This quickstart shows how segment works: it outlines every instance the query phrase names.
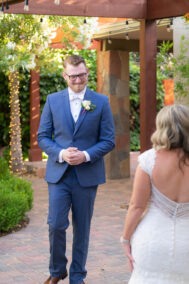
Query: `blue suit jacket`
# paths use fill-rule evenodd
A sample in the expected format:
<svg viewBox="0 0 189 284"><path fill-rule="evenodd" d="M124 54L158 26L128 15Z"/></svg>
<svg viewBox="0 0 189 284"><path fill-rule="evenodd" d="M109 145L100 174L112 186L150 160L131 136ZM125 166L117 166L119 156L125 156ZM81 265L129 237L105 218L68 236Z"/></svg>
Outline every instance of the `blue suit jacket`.
<svg viewBox="0 0 189 284"><path fill-rule="evenodd" d="M75 166L78 179L80 184L85 187L100 184L105 182L105 173L103 156L113 149L114 145L114 127L112 114L107 96L96 93L87 88L85 93L84 100L90 100L97 107L92 111L85 111L83 114L83 108L82 108L78 119L75 125L71 112L69 100L68 89L49 95L48 97L42 113L38 133L38 145L48 154L48 158L45 178L47 182L53 183L57 183L64 174L68 166L67 162L60 163L58 162L59 152L63 149L70 147L76 147L81 151L86 150L90 156L91 161Z"/></svg>

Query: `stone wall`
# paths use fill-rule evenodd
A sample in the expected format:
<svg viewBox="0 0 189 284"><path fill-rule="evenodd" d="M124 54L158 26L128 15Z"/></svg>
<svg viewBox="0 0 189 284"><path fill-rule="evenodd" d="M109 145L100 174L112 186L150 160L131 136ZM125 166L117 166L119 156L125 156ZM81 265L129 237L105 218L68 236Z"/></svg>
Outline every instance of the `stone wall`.
<svg viewBox="0 0 189 284"><path fill-rule="evenodd" d="M114 150L105 157L106 168L107 178L114 179L124 178L130 176L130 144L129 121L130 106L129 103L129 52L123 51L100 51L98 57L98 92L99 92L108 96L112 110L115 125L116 141L116 146Z"/></svg>

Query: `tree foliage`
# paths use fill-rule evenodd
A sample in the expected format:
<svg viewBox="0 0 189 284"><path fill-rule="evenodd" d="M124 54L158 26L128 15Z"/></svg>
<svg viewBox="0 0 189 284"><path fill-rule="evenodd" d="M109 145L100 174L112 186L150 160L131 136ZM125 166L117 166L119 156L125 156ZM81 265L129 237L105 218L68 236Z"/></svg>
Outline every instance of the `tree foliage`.
<svg viewBox="0 0 189 284"><path fill-rule="evenodd" d="M22 141L22 145L24 158L26 158L28 154L28 150L30 147L30 125L29 121L30 113L30 96L29 92L30 80L30 74L27 70L23 71L23 69L20 73L20 85L19 94L21 113L21 121ZM47 69L43 66L40 73L40 105L41 109L42 109L46 100L47 95L51 93L60 91L66 87L66 83L62 75L63 66L62 64L62 58L60 64L60 66L56 70L56 72L50 72L49 68ZM4 73L0 73L0 126L1 124L0 133L0 147L9 145L10 140L9 133L9 126L10 116L9 101L8 78ZM65 49L58 50L54 49L55 56L59 56L60 59L67 55L78 54L84 57L86 61L87 65L89 69L89 76L88 87L95 91L97 86L97 81L96 50L63 50ZM60 57L59 54L63 54Z"/></svg>
<svg viewBox="0 0 189 284"><path fill-rule="evenodd" d="M189 54L188 56L189 50L189 40L184 37L186 36L181 36L180 43L180 53L176 56L175 57L171 51L171 50L173 46L173 43L169 42L170 41L164 42L159 47L160 52L159 52L157 57L158 71L161 75L163 79L172 78L174 77L174 91L176 96L180 97L184 97L188 96L189 84Z"/></svg>
<svg viewBox="0 0 189 284"><path fill-rule="evenodd" d="M26 15L2 14L0 17L0 63L1 71L6 73L22 69L26 70L34 69L36 65L40 67L44 66L44 64L52 71L53 67L55 71L57 67L56 63L60 60L54 56L54 49L48 47L51 40L51 32L57 28L63 29L65 35L63 40L65 47L74 48L77 41L86 42L86 40L89 36L83 32L79 32L83 25L83 17L68 17L48 16ZM92 26L92 23L89 22L88 29ZM70 33L73 35L70 41ZM94 18L93 25L96 22Z"/></svg>
<svg viewBox="0 0 189 284"><path fill-rule="evenodd" d="M175 57L173 62L174 66L174 70L176 78L175 87L175 92L177 96L181 96L185 97L188 96L189 88L189 40L183 36L181 37L180 46L180 53L176 58Z"/></svg>
<svg viewBox="0 0 189 284"><path fill-rule="evenodd" d="M11 122L10 128L11 144L10 143L11 151L11 157L10 164L14 172L21 172L23 167L23 163L21 143L20 116L20 109L18 95L19 92L20 70L30 70L36 68L34 67L48 69L52 72L57 69L61 62L61 58L58 56L54 56L54 49L49 48L50 38L50 34L53 28L63 27L65 34L72 32L72 39L75 40L80 36L80 40L85 40L85 36L82 32L82 39L79 30L84 20L80 17L67 17L45 16L23 15L1 14L0 19L0 69L7 75L9 79L8 83L10 92ZM67 44L65 40L63 44Z"/></svg>
<svg viewBox="0 0 189 284"><path fill-rule="evenodd" d="M172 78L173 78L174 74L173 56L173 53L171 52L173 47L173 42L167 41L163 41L161 45L159 46L158 47L159 51L157 55L156 62L157 60L157 68L158 70L161 74L163 78L163 79Z"/></svg>

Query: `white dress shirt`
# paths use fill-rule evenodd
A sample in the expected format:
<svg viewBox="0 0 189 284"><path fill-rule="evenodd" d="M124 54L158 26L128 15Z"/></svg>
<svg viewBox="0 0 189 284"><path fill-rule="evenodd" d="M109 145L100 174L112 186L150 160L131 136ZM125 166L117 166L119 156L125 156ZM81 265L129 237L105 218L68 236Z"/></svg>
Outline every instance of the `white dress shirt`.
<svg viewBox="0 0 189 284"><path fill-rule="evenodd" d="M73 118L75 122L76 123L78 119L81 109L81 103L83 100L86 89L86 86L83 91L79 93L74 93L69 87L68 90L70 103L70 107Z"/></svg>
<svg viewBox="0 0 189 284"><path fill-rule="evenodd" d="M68 86L68 91L70 103L70 107L71 113L75 122L76 123L78 119L81 109L81 101L82 103L86 90L86 86L81 92L77 93L73 92L73 90L71 90ZM62 155L64 150L66 149L62 149L59 154L59 161L60 163L64 162ZM84 154L86 158L86 162L90 161L90 157L88 153L85 151L83 151Z"/></svg>

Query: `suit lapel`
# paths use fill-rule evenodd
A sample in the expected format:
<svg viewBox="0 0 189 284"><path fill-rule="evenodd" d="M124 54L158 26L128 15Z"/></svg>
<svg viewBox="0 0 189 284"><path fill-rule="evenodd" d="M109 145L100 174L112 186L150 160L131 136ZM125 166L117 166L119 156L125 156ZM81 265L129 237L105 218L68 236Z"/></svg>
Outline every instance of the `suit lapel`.
<svg viewBox="0 0 189 284"><path fill-rule="evenodd" d="M74 125L75 127L74 123L75 124L71 113L70 104L69 98L68 89L66 89L63 95L64 97L64 111L69 127L71 130L73 134L74 130Z"/></svg>
<svg viewBox="0 0 189 284"><path fill-rule="evenodd" d="M84 108L82 107L77 121L75 127L74 136L76 132L77 132L81 125L83 121L86 117L88 113L88 111L84 110ZM91 91L87 88L84 96L84 100L91 100L94 105L94 102L92 100L92 95Z"/></svg>

